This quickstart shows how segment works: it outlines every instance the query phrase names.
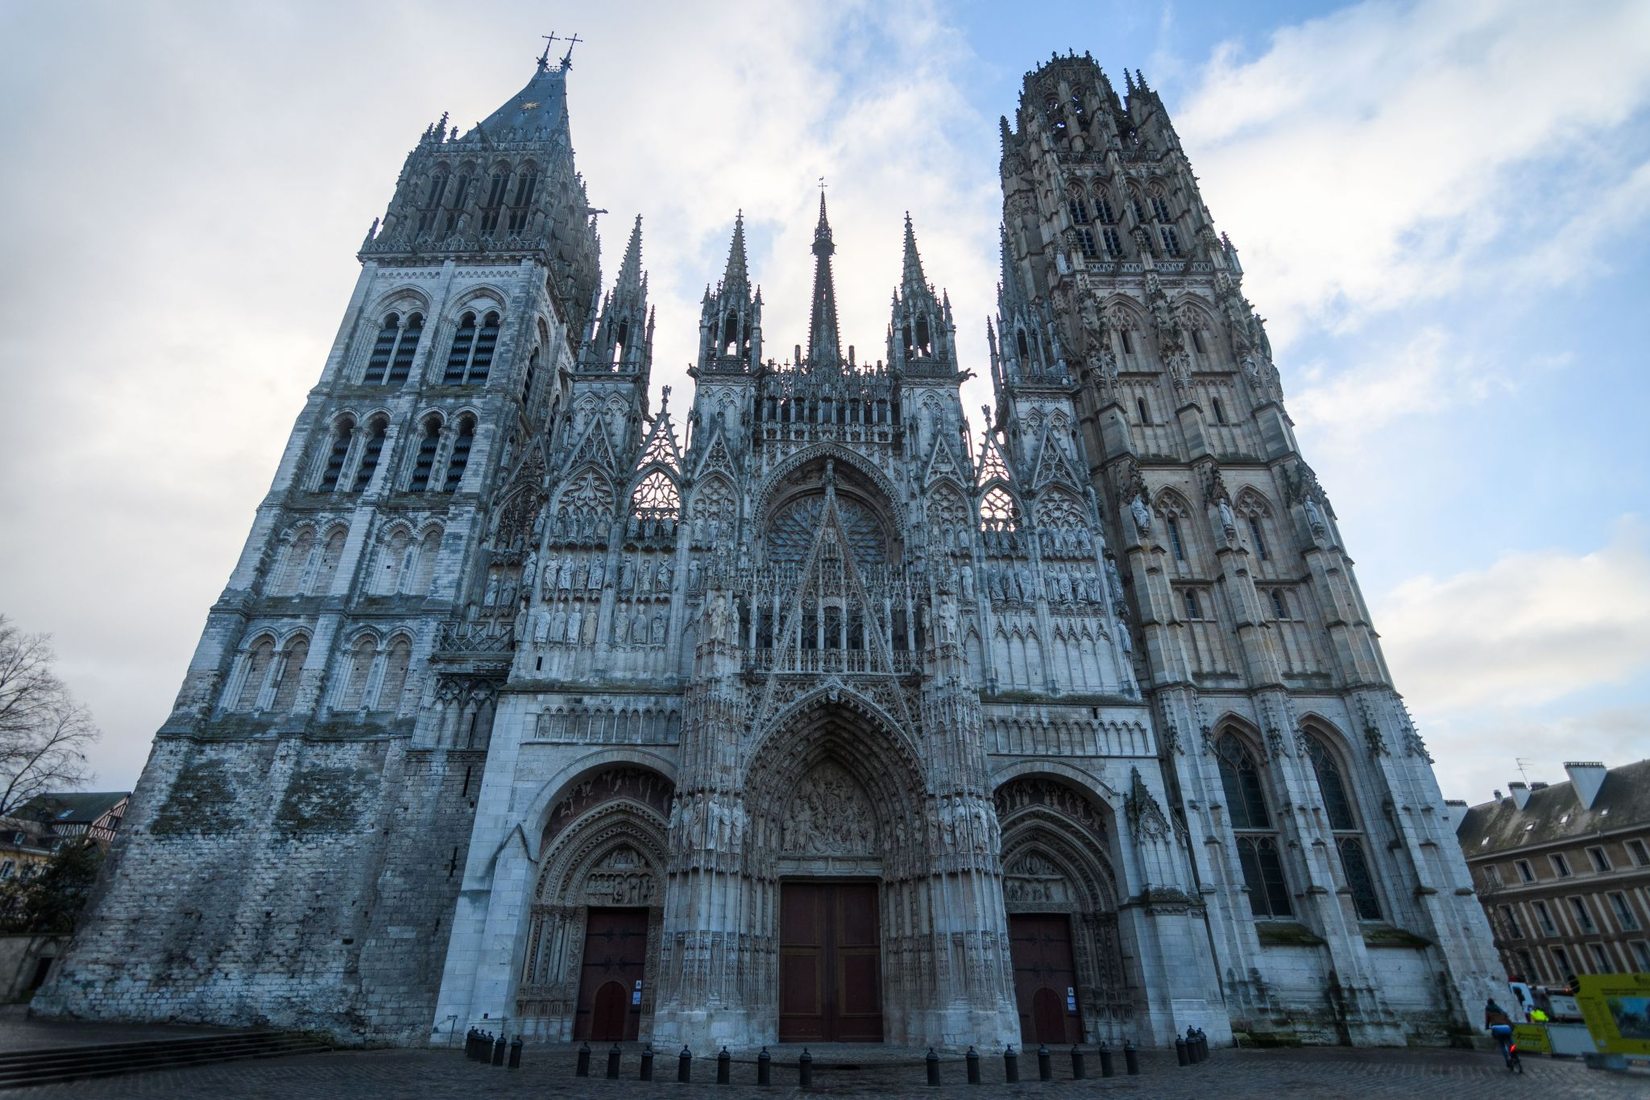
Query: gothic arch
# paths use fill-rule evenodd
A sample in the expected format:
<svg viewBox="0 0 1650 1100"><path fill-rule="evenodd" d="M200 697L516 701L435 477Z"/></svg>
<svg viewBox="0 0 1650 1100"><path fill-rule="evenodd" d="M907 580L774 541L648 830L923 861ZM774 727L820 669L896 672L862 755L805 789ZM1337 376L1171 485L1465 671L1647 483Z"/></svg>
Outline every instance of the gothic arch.
<svg viewBox="0 0 1650 1100"><path fill-rule="evenodd" d="M501 288L489 283L477 283L460 289L453 294L443 312L442 323L455 326L466 312L474 312L479 316L489 312L498 312L502 322L506 309L504 303L508 301L508 296Z"/></svg>
<svg viewBox="0 0 1650 1100"><path fill-rule="evenodd" d="M380 324L387 313L394 312L404 314L411 312L421 312L428 318L432 307L428 295L421 289L411 285L403 285L381 293L371 306L361 312L360 317L364 319L372 318L374 324Z"/></svg>
<svg viewBox="0 0 1650 1100"><path fill-rule="evenodd" d="M814 444L803 448L780 463L766 478L756 494L752 511L760 527L765 527L771 512L779 501L775 499L776 493L782 498L789 495L780 493L789 475L808 464L830 459L849 468L869 482L880 493L881 499L875 502L889 518L891 530L896 538L905 530L905 517L899 492L883 472L857 454L836 444L827 442Z"/></svg>
<svg viewBox="0 0 1650 1100"><path fill-rule="evenodd" d="M676 767L670 759L652 751L629 748L610 748L588 754L569 764L542 784L519 818L528 825L527 834L530 843L529 857L537 861L542 854L540 847L550 824L550 817L559 800L578 783L611 768L628 767L655 773L673 789L677 781Z"/></svg>

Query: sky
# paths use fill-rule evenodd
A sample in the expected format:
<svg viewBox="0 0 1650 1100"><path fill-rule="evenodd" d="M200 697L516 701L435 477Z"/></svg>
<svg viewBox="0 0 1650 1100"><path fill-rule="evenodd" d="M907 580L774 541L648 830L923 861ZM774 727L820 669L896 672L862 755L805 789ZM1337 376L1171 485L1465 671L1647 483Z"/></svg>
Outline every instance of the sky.
<svg viewBox="0 0 1650 1100"><path fill-rule="evenodd" d="M519 91L547 34L579 34L568 91L576 159L603 218L604 274L610 278L637 213L658 316L653 379L687 402L701 291L721 273L734 214L743 209L770 348L805 342L817 179L828 182L843 339L878 359L909 210L930 280L951 292L964 367L987 376L984 320L993 308L999 209L997 117L1015 111L1023 74L1056 51L1091 52L1120 86L1122 68L1140 69L1165 101L1217 224L1240 249L1247 295L1266 319L1302 448L1332 499L1394 676L1431 750L1445 796L1481 803L1512 779L1562 781L1565 759L1624 763L1650 755L1650 443L1645 323L1650 271L1650 6L1641 2L1171 3L1049 0L1029 9L983 0L790 3L149 3L6 0L0 7L0 473L0 610L24 629L54 634L60 671L106 733L93 758L100 788L134 783L339 325L358 269L354 254L420 133L444 111L465 128ZM990 399L975 380L967 408Z"/></svg>

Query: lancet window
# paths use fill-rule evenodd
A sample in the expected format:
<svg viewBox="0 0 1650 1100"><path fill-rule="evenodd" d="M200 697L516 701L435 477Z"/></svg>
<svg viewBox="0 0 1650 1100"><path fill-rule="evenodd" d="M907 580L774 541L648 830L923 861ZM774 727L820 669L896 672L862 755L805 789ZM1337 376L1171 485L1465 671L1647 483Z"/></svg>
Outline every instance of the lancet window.
<svg viewBox="0 0 1650 1100"><path fill-rule="evenodd" d="M420 492L428 490L439 446L442 423L439 416L429 416L423 423L415 458L413 470L408 485L409 491Z"/></svg>
<svg viewBox="0 0 1650 1100"><path fill-rule="evenodd" d="M353 418L347 416L340 419L335 426L327 459L322 471L318 487L320 492L331 492L337 490L347 457L349 453L355 426Z"/></svg>
<svg viewBox="0 0 1650 1100"><path fill-rule="evenodd" d="M457 491L466 468L474 438L475 420L465 416L460 422L454 439L447 467L443 490L450 493Z"/></svg>
<svg viewBox="0 0 1650 1100"><path fill-rule="evenodd" d="M1353 800L1347 787L1339 757L1323 738L1314 733L1307 733L1306 743L1355 912L1360 920L1380 920L1382 916L1378 893L1370 870Z"/></svg>
<svg viewBox="0 0 1650 1100"><path fill-rule="evenodd" d="M353 481L352 492L363 492L369 485L381 456L387 430L387 420L382 417L375 417L369 422L361 457Z"/></svg>
<svg viewBox="0 0 1650 1100"><path fill-rule="evenodd" d="M518 234L526 229L536 191L537 181L537 167L529 162L518 176L509 221L509 233Z"/></svg>
<svg viewBox="0 0 1650 1100"><path fill-rule="evenodd" d="M1292 914L1291 898L1283 870L1279 841L1272 822L1263 781L1254 755L1244 740L1228 730L1216 742L1216 754L1230 821L1234 832L1239 859L1253 915L1261 919L1289 918Z"/></svg>
<svg viewBox="0 0 1650 1100"><path fill-rule="evenodd" d="M452 385L484 383L487 379L499 333L500 315L492 310L481 316L472 311L463 314L456 330L442 379L443 384Z"/></svg>

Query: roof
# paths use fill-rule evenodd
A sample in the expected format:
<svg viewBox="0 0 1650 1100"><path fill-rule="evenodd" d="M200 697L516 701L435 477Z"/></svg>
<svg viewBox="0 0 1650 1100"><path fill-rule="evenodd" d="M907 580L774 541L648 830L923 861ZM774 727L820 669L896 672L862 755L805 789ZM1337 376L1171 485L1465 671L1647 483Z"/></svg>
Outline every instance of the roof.
<svg viewBox="0 0 1650 1100"><path fill-rule="evenodd" d="M1468 859L1524 848L1562 842L1650 824L1650 758L1608 770L1590 809L1583 809L1570 781L1532 790L1522 811L1511 797L1474 806L1466 811L1457 829L1457 837Z"/></svg>
<svg viewBox="0 0 1650 1100"><path fill-rule="evenodd" d="M465 135L464 140L480 139L483 134L489 139L520 139L566 137L567 132L566 67L541 63L533 77L522 90Z"/></svg>
<svg viewBox="0 0 1650 1100"><path fill-rule="evenodd" d="M90 825L131 795L126 791L111 792L72 792L50 793L36 796L25 803L16 812L16 816L60 824L84 823Z"/></svg>

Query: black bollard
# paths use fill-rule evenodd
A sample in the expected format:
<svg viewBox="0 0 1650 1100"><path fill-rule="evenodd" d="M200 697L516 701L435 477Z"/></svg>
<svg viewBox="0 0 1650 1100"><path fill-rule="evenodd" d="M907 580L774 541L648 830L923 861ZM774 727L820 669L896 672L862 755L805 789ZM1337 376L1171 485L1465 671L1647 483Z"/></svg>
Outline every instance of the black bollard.
<svg viewBox="0 0 1650 1100"><path fill-rule="evenodd" d="M940 1086L940 1059L931 1046L927 1052L925 1060L927 1075L927 1085L932 1086Z"/></svg>
<svg viewBox="0 0 1650 1100"><path fill-rule="evenodd" d="M1207 1037L1205 1031L1201 1028L1197 1028L1198 1052L1198 1061L1206 1061L1209 1056L1209 1047Z"/></svg>
<svg viewBox="0 0 1650 1100"><path fill-rule="evenodd" d="M966 1054L967 1082L973 1085L981 1085L980 1056L973 1046L970 1046Z"/></svg>
<svg viewBox="0 0 1650 1100"><path fill-rule="evenodd" d="M1130 1075L1138 1075L1140 1071L1137 1050L1131 1039L1124 1041L1124 1054L1126 1073Z"/></svg>
<svg viewBox="0 0 1650 1100"><path fill-rule="evenodd" d="M1071 1051L1072 1080L1084 1080L1086 1075L1085 1070L1084 1054L1078 1046L1074 1045Z"/></svg>
<svg viewBox="0 0 1650 1100"><path fill-rule="evenodd" d="M759 1054L757 1060L757 1085L766 1087L771 1085L771 1065L772 1057L764 1045Z"/></svg>
<svg viewBox="0 0 1650 1100"><path fill-rule="evenodd" d="M717 1058L717 1084L721 1085L730 1084L731 1064L731 1055L724 1045Z"/></svg>
<svg viewBox="0 0 1650 1100"><path fill-rule="evenodd" d="M1039 1046L1037 1054L1039 1081L1052 1081L1052 1068L1051 1055L1045 1043Z"/></svg>
<svg viewBox="0 0 1650 1100"><path fill-rule="evenodd" d="M1194 1064L1200 1061L1199 1054L1197 1047L1196 1031L1195 1027L1187 1026L1185 1038L1189 1063Z"/></svg>
<svg viewBox="0 0 1650 1100"><path fill-rule="evenodd" d="M1019 1079L1018 1055L1010 1044L1005 1050L1004 1056L1005 1074L1005 1082L1010 1083L1017 1083Z"/></svg>
<svg viewBox="0 0 1650 1100"><path fill-rule="evenodd" d="M588 1077L591 1053L588 1042L582 1044L578 1052L576 1068L576 1077Z"/></svg>
<svg viewBox="0 0 1650 1100"><path fill-rule="evenodd" d="M523 1037L519 1034L510 1044L508 1060L508 1069L519 1069L521 1065L522 1050L524 1043Z"/></svg>
<svg viewBox="0 0 1650 1100"><path fill-rule="evenodd" d="M688 1047L685 1044L678 1058L678 1065L677 1082L682 1083L689 1083L691 1079L691 1065L693 1057Z"/></svg>
<svg viewBox="0 0 1650 1100"><path fill-rule="evenodd" d="M643 1081L651 1081L653 1077L653 1069L654 1051L649 1043L643 1050L640 1057L640 1064L639 1079Z"/></svg>
<svg viewBox="0 0 1650 1100"><path fill-rule="evenodd" d="M1175 1039L1175 1047L1178 1066L1184 1067L1189 1064L1188 1044L1186 1040L1180 1036Z"/></svg>
<svg viewBox="0 0 1650 1100"><path fill-rule="evenodd" d="M1115 1070L1112 1053L1106 1043L1102 1042L1098 1049L1098 1053L1102 1078L1109 1078L1115 1075Z"/></svg>
<svg viewBox="0 0 1650 1100"><path fill-rule="evenodd" d="M474 1060L476 1047L475 1040L475 1030L472 1026L467 1032L464 1049L465 1057L469 1060Z"/></svg>
<svg viewBox="0 0 1650 1100"><path fill-rule="evenodd" d="M491 1065L495 1067L503 1067L507 1051L507 1044L503 1033L501 1032L494 1043L491 1055Z"/></svg>
<svg viewBox="0 0 1650 1100"><path fill-rule="evenodd" d="M799 1073L799 1088L806 1089L811 1088L812 1078L812 1066L813 1058L806 1046L799 1059L798 1065Z"/></svg>
<svg viewBox="0 0 1650 1100"><path fill-rule="evenodd" d="M609 1080L619 1078L622 1053L619 1045L616 1041L609 1050L607 1058L606 1076Z"/></svg>

